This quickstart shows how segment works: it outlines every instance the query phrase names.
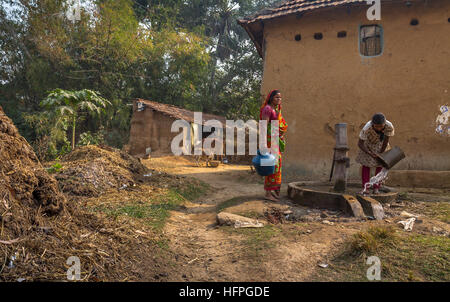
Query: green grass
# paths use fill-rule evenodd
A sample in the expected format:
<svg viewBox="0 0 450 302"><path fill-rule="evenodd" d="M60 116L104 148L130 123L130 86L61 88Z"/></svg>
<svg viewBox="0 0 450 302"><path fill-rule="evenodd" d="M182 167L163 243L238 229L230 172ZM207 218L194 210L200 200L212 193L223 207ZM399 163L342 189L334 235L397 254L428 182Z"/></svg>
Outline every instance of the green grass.
<svg viewBox="0 0 450 302"><path fill-rule="evenodd" d="M428 202L430 203L426 203L426 207L423 210L423 214L424 214L430 217L447 223L450 223L450 203L448 202Z"/></svg>
<svg viewBox="0 0 450 302"><path fill-rule="evenodd" d="M271 225L267 225L262 228L236 228L229 226L222 227L221 229L226 232L230 234L239 234L244 236L244 239L241 243L242 253L252 259L256 261L261 261L266 254L267 251L275 247L275 243L270 240L280 233L280 228Z"/></svg>
<svg viewBox="0 0 450 302"><path fill-rule="evenodd" d="M365 263L368 257L373 256L379 257L382 265L381 274L381 281L450 281L450 239L446 237L412 234L401 231L394 231L390 228L376 227L357 233L330 262L330 267L326 269L318 269L312 281L367 281L366 273L369 266Z"/></svg>
<svg viewBox="0 0 450 302"><path fill-rule="evenodd" d="M377 253L381 247L385 247L394 243L396 238L395 229L392 227L371 227L366 231L360 232L354 235L352 239L349 243L347 253L355 255L359 255L363 253Z"/></svg>
<svg viewBox="0 0 450 302"><path fill-rule="evenodd" d="M197 199L203 195L208 191L211 189L210 185L206 183L199 180L195 182L197 183L190 183L186 184L183 188L179 188L175 189L175 191L186 199L192 201Z"/></svg>
<svg viewBox="0 0 450 302"><path fill-rule="evenodd" d="M412 261L408 262L408 258L403 257L404 261L409 263L411 271L415 267L420 267L421 269L420 275L423 279L431 281L450 281L450 238L439 236L433 236L417 235L410 237L410 241L406 244L405 249L415 249L417 252Z"/></svg>
<svg viewBox="0 0 450 302"><path fill-rule="evenodd" d="M259 219L264 218L264 215L255 211L244 211L246 212L241 212L235 214L245 217L255 219Z"/></svg>
<svg viewBox="0 0 450 302"><path fill-rule="evenodd" d="M157 231L161 231L164 226L167 219L170 215L169 211L174 210L184 202L184 197L174 190L170 190L164 195L159 197L155 200L144 202L142 201L134 202L121 206L116 207L108 206L93 207L93 211L100 211L105 213L110 217L116 219L120 216L126 216L141 220L142 220L154 230Z"/></svg>
<svg viewBox="0 0 450 302"><path fill-rule="evenodd" d="M104 205L91 208L94 211L98 211L106 213L110 217L116 219L121 216L126 216L143 221L155 231L160 231L164 228L166 221L170 215L170 211L175 210L187 200L193 200L198 198L210 189L209 185L203 182L199 181L198 182L185 184L182 188L171 188L164 194L151 199L143 197L141 200L134 200L124 205L118 206L106 206ZM163 248L167 244L162 241L159 245Z"/></svg>

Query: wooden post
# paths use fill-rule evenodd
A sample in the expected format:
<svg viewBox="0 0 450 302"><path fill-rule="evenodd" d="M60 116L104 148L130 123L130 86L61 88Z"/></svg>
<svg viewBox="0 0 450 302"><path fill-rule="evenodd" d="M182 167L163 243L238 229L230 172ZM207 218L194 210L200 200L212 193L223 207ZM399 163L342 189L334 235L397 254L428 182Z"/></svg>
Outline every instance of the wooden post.
<svg viewBox="0 0 450 302"><path fill-rule="evenodd" d="M348 149L347 130L347 123L340 123L335 125L336 141L335 152L335 172L334 176L335 180L334 191L339 192L345 192L346 190L348 174L348 170L350 162L348 155L349 147Z"/></svg>

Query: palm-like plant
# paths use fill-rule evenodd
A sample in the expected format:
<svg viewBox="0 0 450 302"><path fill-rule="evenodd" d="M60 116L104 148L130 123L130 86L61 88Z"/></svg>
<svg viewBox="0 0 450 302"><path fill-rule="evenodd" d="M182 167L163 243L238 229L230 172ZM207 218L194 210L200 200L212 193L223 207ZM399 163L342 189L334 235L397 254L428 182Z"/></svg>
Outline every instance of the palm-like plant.
<svg viewBox="0 0 450 302"><path fill-rule="evenodd" d="M212 54L212 69L209 86L211 99L215 101L216 95L216 89L215 85L217 66L219 60L225 60L229 58L236 47L236 42L233 38L233 33L236 32L237 23L233 22L237 12L238 4L233 1L227 0L221 0L216 4L216 8L213 12L212 17L213 17L212 36L217 39L216 49Z"/></svg>
<svg viewBox="0 0 450 302"><path fill-rule="evenodd" d="M100 115L103 110L106 106L111 104L109 101L100 96L98 92L86 89L78 91L69 91L61 89L55 89L49 93L49 95L41 102L41 106L45 108L49 111L51 111L59 117L66 118L72 123L72 151L75 147L75 142L76 124L81 111L86 111L90 114L96 115L94 114Z"/></svg>

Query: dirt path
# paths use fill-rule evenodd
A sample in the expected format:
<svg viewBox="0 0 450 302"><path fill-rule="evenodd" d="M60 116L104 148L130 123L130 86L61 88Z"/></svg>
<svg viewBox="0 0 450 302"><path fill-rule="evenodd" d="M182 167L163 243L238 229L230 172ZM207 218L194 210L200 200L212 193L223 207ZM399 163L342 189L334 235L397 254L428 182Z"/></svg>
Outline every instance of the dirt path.
<svg viewBox="0 0 450 302"><path fill-rule="evenodd" d="M217 168L197 167L184 158L163 157L143 161L146 165L163 169L170 173L197 178L211 185L211 193L194 203L188 203L183 211L173 211L170 219L165 228L165 234L170 240L169 246L176 256L176 272L170 273L167 280L176 281L304 281L318 268L317 264L326 261L327 255L349 235L354 233L360 229L359 224L348 224L344 227L340 226L331 227L318 222L312 223L279 225L252 237L230 229L226 230L215 226L217 206L231 199L242 203L234 207L235 212L250 210L262 212L262 208L273 205L273 203L262 201L263 187L261 178L250 172L250 166L222 165ZM282 190L286 194L286 186ZM288 202L285 197L283 202Z"/></svg>

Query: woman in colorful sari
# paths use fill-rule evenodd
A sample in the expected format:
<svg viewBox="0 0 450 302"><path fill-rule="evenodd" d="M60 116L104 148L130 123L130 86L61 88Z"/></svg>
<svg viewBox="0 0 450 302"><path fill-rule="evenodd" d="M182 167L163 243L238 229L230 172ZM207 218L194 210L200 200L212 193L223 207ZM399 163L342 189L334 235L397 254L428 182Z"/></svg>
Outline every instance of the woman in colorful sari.
<svg viewBox="0 0 450 302"><path fill-rule="evenodd" d="M275 173L265 177L265 182L264 186L265 192L265 198L272 201L279 201L281 186L281 169L282 163L281 156L285 148L285 140L284 136L287 130L287 124L281 114L281 103L282 99L280 91L276 90L272 90L268 95L260 110L260 120L266 120L268 125L267 130L267 147L271 149L271 122L276 119L279 123L279 143L276 151L278 154L278 161L275 168Z"/></svg>

